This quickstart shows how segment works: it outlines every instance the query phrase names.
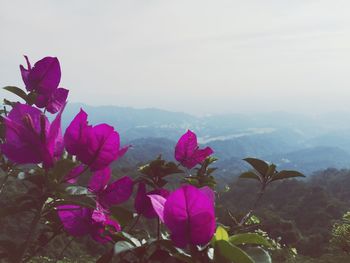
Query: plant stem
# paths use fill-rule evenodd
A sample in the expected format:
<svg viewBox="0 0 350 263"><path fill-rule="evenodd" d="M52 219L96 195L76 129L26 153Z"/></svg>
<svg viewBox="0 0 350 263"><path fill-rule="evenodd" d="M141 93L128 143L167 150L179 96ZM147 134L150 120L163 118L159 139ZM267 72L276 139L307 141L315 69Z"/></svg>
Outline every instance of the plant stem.
<svg viewBox="0 0 350 263"><path fill-rule="evenodd" d="M128 231L129 232L131 232L138 223L141 216L139 215L137 215L135 222L134 221L133 226L132 224Z"/></svg>
<svg viewBox="0 0 350 263"><path fill-rule="evenodd" d="M160 229L160 223L161 225L159 217L157 217L157 240L159 241L161 239L160 232L161 232Z"/></svg>
<svg viewBox="0 0 350 263"><path fill-rule="evenodd" d="M57 237L59 233L56 233L54 234L46 241L44 245L42 245L38 248L28 257L24 260L23 261L23 262L27 262L29 261L35 256L48 245L51 241Z"/></svg>
<svg viewBox="0 0 350 263"><path fill-rule="evenodd" d="M201 261L199 256L198 249L195 245L190 245L190 254L192 258L195 263L200 263Z"/></svg>
<svg viewBox="0 0 350 263"><path fill-rule="evenodd" d="M55 263L59 262L57 261L61 259L64 253L68 247L75 238L73 236L64 247L56 259Z"/></svg>
<svg viewBox="0 0 350 263"><path fill-rule="evenodd" d="M30 227L29 232L25 241L18 251L18 255L16 261L15 259L15 263L19 263L22 262L22 258L24 257L27 250L34 236L39 222L41 217L42 212L45 202L45 200L41 200L40 202L41 202L40 206L36 213L30 225Z"/></svg>
<svg viewBox="0 0 350 263"><path fill-rule="evenodd" d="M243 226L244 224L249 218L253 212L256 208L261 199L264 194L266 186L266 184L262 184L261 188L257 195L256 199L253 205L247 214L243 217L239 223L239 226Z"/></svg>
<svg viewBox="0 0 350 263"><path fill-rule="evenodd" d="M1 194L6 184L9 177L9 173L6 173L5 177L1 184L0 189L0 194Z"/></svg>

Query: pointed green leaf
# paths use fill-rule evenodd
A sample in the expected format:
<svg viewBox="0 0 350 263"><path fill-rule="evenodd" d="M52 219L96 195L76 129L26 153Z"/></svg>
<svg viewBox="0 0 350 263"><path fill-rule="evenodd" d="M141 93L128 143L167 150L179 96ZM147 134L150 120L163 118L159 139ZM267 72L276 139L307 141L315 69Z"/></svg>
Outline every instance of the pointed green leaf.
<svg viewBox="0 0 350 263"><path fill-rule="evenodd" d="M118 254L135 248L130 242L124 241L119 241L115 243L114 248L114 254Z"/></svg>
<svg viewBox="0 0 350 263"><path fill-rule="evenodd" d="M219 225L216 230L215 235L214 237L215 241L222 240L228 241L229 239L228 233L227 232L223 227Z"/></svg>
<svg viewBox="0 0 350 263"><path fill-rule="evenodd" d="M273 177L274 175L275 173L276 175L276 165L272 164L268 166L268 170L266 174L265 173L265 177L268 181L268 179Z"/></svg>
<svg viewBox="0 0 350 263"><path fill-rule="evenodd" d="M267 247L271 247L271 245L269 241L264 237L256 233L245 233L241 234L237 234L230 237L229 238L230 243L234 245L250 244L261 245Z"/></svg>
<svg viewBox="0 0 350 263"><path fill-rule="evenodd" d="M27 94L21 89L17 87L13 86L7 86L2 89L4 89L18 96L24 100L26 101L27 99Z"/></svg>
<svg viewBox="0 0 350 263"><path fill-rule="evenodd" d="M3 99L3 104L6 105L13 107L16 103L8 100L7 99Z"/></svg>
<svg viewBox="0 0 350 263"><path fill-rule="evenodd" d="M272 261L271 257L267 251L259 247L247 247L249 248L245 248L245 252L255 261L253 262L266 263L272 263Z"/></svg>
<svg viewBox="0 0 350 263"><path fill-rule="evenodd" d="M257 171L262 175L266 175L269 167L267 163L265 161L255 158L244 158L246 159L242 159L247 162Z"/></svg>
<svg viewBox="0 0 350 263"><path fill-rule="evenodd" d="M283 170L279 172L272 177L271 181L273 181L285 179L297 177L304 177L306 176L297 171L287 170Z"/></svg>
<svg viewBox="0 0 350 263"><path fill-rule="evenodd" d="M254 263L254 262L250 256L245 252L241 249L236 246L231 244L227 241L223 240L220 240L216 242L215 249L215 256L216 262L222 262L219 257L223 258L222 257L230 261L230 262L241 263Z"/></svg>
<svg viewBox="0 0 350 263"><path fill-rule="evenodd" d="M252 179L258 180L261 181L261 179L258 175L251 171L247 172L245 172L240 175L239 178Z"/></svg>
<svg viewBox="0 0 350 263"><path fill-rule="evenodd" d="M33 105L35 103L37 96L38 95L34 92L30 92L27 96L26 98L26 102L30 105Z"/></svg>

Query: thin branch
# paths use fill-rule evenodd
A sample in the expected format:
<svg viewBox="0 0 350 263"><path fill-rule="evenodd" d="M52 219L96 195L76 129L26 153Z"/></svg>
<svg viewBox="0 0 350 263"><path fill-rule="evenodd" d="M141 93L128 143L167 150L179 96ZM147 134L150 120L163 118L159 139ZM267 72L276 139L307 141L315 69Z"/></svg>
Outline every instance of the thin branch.
<svg viewBox="0 0 350 263"><path fill-rule="evenodd" d="M18 253L19 253L15 262L18 263L22 262L22 258L23 258L36 232L38 224L41 218L42 211L45 203L44 201L41 201L41 204L34 217L31 223L30 227L29 232L26 239Z"/></svg>
<svg viewBox="0 0 350 263"><path fill-rule="evenodd" d="M56 259L55 263L59 262L57 261L63 258L62 257L64 253L68 247L72 242L75 238L76 237L72 237L69 241L64 247L61 251L57 258Z"/></svg>
<svg viewBox="0 0 350 263"><path fill-rule="evenodd" d="M254 211L261 200L265 192L266 184L263 183L254 203L249 211L241 220L238 225L241 226L245 225L244 224L250 217L253 212Z"/></svg>

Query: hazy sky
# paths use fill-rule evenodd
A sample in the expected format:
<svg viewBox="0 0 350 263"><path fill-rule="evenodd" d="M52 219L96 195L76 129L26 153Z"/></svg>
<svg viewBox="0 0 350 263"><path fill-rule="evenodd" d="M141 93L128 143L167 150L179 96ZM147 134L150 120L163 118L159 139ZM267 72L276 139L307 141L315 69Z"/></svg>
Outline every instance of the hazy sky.
<svg viewBox="0 0 350 263"><path fill-rule="evenodd" d="M62 86L70 89L70 101L99 105L103 104L139 107L153 107L199 114L253 111L271 111L280 110L304 112L314 112L340 110L350 110L350 0L215 0L127 0L121 1L55 0L30 1L0 0L0 87L11 84L22 85L18 65L25 62L22 55L27 54L33 62L47 55L56 56L60 59L62 70ZM2 90L1 97L5 94Z"/></svg>

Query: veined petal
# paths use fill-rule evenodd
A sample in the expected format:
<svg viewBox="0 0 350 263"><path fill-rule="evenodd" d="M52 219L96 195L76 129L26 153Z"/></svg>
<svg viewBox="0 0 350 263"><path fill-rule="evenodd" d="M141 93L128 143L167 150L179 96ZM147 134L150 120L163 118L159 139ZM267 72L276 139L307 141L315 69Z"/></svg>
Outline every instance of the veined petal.
<svg viewBox="0 0 350 263"><path fill-rule="evenodd" d="M107 166L119 157L119 153L120 141L119 135L112 126L105 124L99 124L101 125L94 126L92 130L93 135L90 142L89 148L89 152L92 157L90 161L89 165L92 171L100 170Z"/></svg>
<svg viewBox="0 0 350 263"><path fill-rule="evenodd" d="M151 194L147 196L150 198L152 206L154 210L158 216L160 220L164 223L164 206L166 202L166 198L160 195L155 194Z"/></svg>
<svg viewBox="0 0 350 263"><path fill-rule="evenodd" d="M201 163L209 156L213 153L213 150L209 147L204 148L206 149L199 149L198 145L197 140L196 134L189 130L179 139L179 140L176 146L175 151L175 159L181 163L181 164L189 169L191 169L196 165Z"/></svg>
<svg viewBox="0 0 350 263"><path fill-rule="evenodd" d="M48 102L46 106L47 111L54 114L55 113L61 110L64 106L66 102L68 96L69 90L62 88L58 88L52 95Z"/></svg>
<svg viewBox="0 0 350 263"><path fill-rule="evenodd" d="M92 211L91 209L75 205L63 205L58 207L57 206L58 215L66 231L70 234L74 236L82 236L87 234L91 232L92 218Z"/></svg>
<svg viewBox="0 0 350 263"><path fill-rule="evenodd" d="M91 136L91 126L88 125L87 118L87 114L81 109L80 111L72 121L66 130L64 137L64 141L66 149L70 154L79 156L79 157L83 156L88 159L91 158L87 153L88 148L88 144ZM84 156L88 155L87 157Z"/></svg>
<svg viewBox="0 0 350 263"><path fill-rule="evenodd" d="M5 135L6 141L1 145L2 150L7 157L14 162L19 164L32 163L39 163L43 162L46 164L50 163L50 159L52 156L47 143L47 139L50 128L50 124L47 118L43 115L41 111L31 106L25 104L17 103L10 112L7 118L5 118L5 124L6 130Z"/></svg>
<svg viewBox="0 0 350 263"><path fill-rule="evenodd" d="M155 210L151 200L150 196L158 195L164 198L165 198L169 195L169 191L165 189L160 188L146 193L146 185L143 183L139 183L137 194L135 198L135 201L134 206L137 213L144 216L145 217L150 219L152 218L156 218L158 214Z"/></svg>
<svg viewBox="0 0 350 263"><path fill-rule="evenodd" d="M61 76L61 71L59 62L56 57L45 57L34 64L33 68L31 69L28 77L28 81L27 90L30 91L34 90L40 94L45 95L50 94L56 90L59 84Z"/></svg>
<svg viewBox="0 0 350 263"><path fill-rule="evenodd" d="M131 178L127 176L125 176L110 184L98 195L98 199L101 205L106 208L111 206L120 204L128 200L130 197L132 193L133 187L133 182Z"/></svg>
<svg viewBox="0 0 350 263"><path fill-rule="evenodd" d="M175 148L175 159L181 163L189 157L193 155L198 146L196 134L189 130L185 133L185 134L181 136Z"/></svg>
<svg viewBox="0 0 350 263"><path fill-rule="evenodd" d="M111 169L108 167L101 170L94 172L94 173L90 179L88 186L88 187L91 192L98 193L105 189L111 177Z"/></svg>
<svg viewBox="0 0 350 263"><path fill-rule="evenodd" d="M204 192L191 185L185 185L171 193L167 199L164 206L164 223L170 230L174 239L175 244L180 247L184 247L188 244L195 245L203 245L209 242L215 231L215 216L213 200L209 197L207 192ZM203 217L202 221L199 219Z"/></svg>

